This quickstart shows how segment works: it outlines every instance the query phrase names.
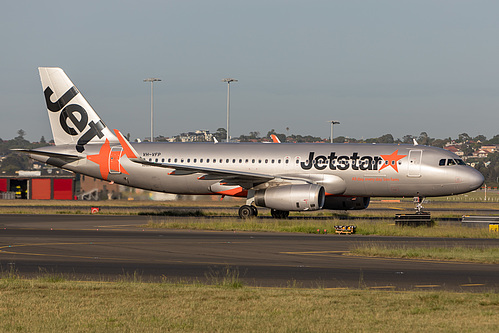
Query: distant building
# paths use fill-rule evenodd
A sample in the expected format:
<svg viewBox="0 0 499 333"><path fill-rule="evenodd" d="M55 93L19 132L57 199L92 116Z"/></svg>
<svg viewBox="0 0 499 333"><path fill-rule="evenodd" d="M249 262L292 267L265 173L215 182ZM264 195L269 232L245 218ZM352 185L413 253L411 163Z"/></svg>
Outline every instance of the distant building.
<svg viewBox="0 0 499 333"><path fill-rule="evenodd" d="M460 150L460 145L447 145L443 148L461 157L465 156L464 155L464 152Z"/></svg>
<svg viewBox="0 0 499 333"><path fill-rule="evenodd" d="M57 169L57 173L51 169L49 174L47 170L25 171L19 171L17 176L0 176L0 199L22 199L45 200L55 199L56 200L73 200L75 195L75 174Z"/></svg>
<svg viewBox="0 0 499 333"><path fill-rule="evenodd" d="M207 130L197 130L194 132L181 133L181 134L171 138L167 138L166 141L171 142L208 142L213 141L213 135Z"/></svg>
<svg viewBox="0 0 499 333"><path fill-rule="evenodd" d="M499 145L482 145L480 149L488 153L493 153L499 151Z"/></svg>

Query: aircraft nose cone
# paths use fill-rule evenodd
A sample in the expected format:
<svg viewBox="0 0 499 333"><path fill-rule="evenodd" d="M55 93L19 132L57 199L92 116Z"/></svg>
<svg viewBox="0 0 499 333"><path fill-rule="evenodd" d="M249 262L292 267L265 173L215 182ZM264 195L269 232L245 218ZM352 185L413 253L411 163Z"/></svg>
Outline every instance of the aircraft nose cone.
<svg viewBox="0 0 499 333"><path fill-rule="evenodd" d="M466 182L469 186L470 190L474 190L479 188L484 182L484 177L480 172L475 169L471 169L468 173L466 178Z"/></svg>

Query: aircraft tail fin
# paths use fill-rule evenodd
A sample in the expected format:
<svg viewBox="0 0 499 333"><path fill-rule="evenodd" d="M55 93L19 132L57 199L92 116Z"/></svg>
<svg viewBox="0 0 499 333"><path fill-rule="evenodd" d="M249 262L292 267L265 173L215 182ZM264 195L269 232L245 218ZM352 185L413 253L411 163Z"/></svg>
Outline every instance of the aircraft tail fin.
<svg viewBox="0 0 499 333"><path fill-rule="evenodd" d="M107 139L111 142L118 142L117 138L113 134L100 118L62 69L58 68L44 67L40 67L39 71L53 135L54 139L56 145L75 145L78 152L84 152L86 143L104 143Z"/></svg>

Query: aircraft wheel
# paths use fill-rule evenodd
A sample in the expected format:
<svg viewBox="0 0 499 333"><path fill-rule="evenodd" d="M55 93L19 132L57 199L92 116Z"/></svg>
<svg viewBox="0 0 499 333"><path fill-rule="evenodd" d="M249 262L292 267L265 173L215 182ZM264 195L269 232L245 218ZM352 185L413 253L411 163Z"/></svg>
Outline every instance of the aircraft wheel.
<svg viewBox="0 0 499 333"><path fill-rule="evenodd" d="M277 219L284 219L288 218L289 214L289 211L284 211L273 209L271 209L271 213L272 217L276 218Z"/></svg>
<svg viewBox="0 0 499 333"><path fill-rule="evenodd" d="M253 212L253 216L256 216L254 217L258 216L258 211L257 207L256 207L252 205L249 207L251 207Z"/></svg>
<svg viewBox="0 0 499 333"><path fill-rule="evenodd" d="M239 208L239 217L242 219L247 219L256 216L252 207L248 205L244 205Z"/></svg>

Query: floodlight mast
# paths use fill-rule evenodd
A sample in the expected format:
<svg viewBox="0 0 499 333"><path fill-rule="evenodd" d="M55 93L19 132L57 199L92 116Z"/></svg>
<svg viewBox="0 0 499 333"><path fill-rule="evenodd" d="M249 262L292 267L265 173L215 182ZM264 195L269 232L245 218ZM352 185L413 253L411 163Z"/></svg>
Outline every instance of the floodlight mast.
<svg viewBox="0 0 499 333"><path fill-rule="evenodd" d="M335 120L330 120L332 121L327 121L331 123L331 137L330 142L333 143L333 126L336 124L340 124L340 122Z"/></svg>
<svg viewBox="0 0 499 333"><path fill-rule="evenodd" d="M229 142L230 140L229 128L230 124L230 83L233 82L238 82L238 80L237 79L229 78L225 78L221 80L223 81L221 82L227 82L228 87L227 94L227 119L226 138L226 142Z"/></svg>
<svg viewBox="0 0 499 333"><path fill-rule="evenodd" d="M153 130L153 83L157 81L162 81L161 79L157 78L149 78L142 80L145 82L150 82L151 84L151 135L150 142L152 142L154 141Z"/></svg>

